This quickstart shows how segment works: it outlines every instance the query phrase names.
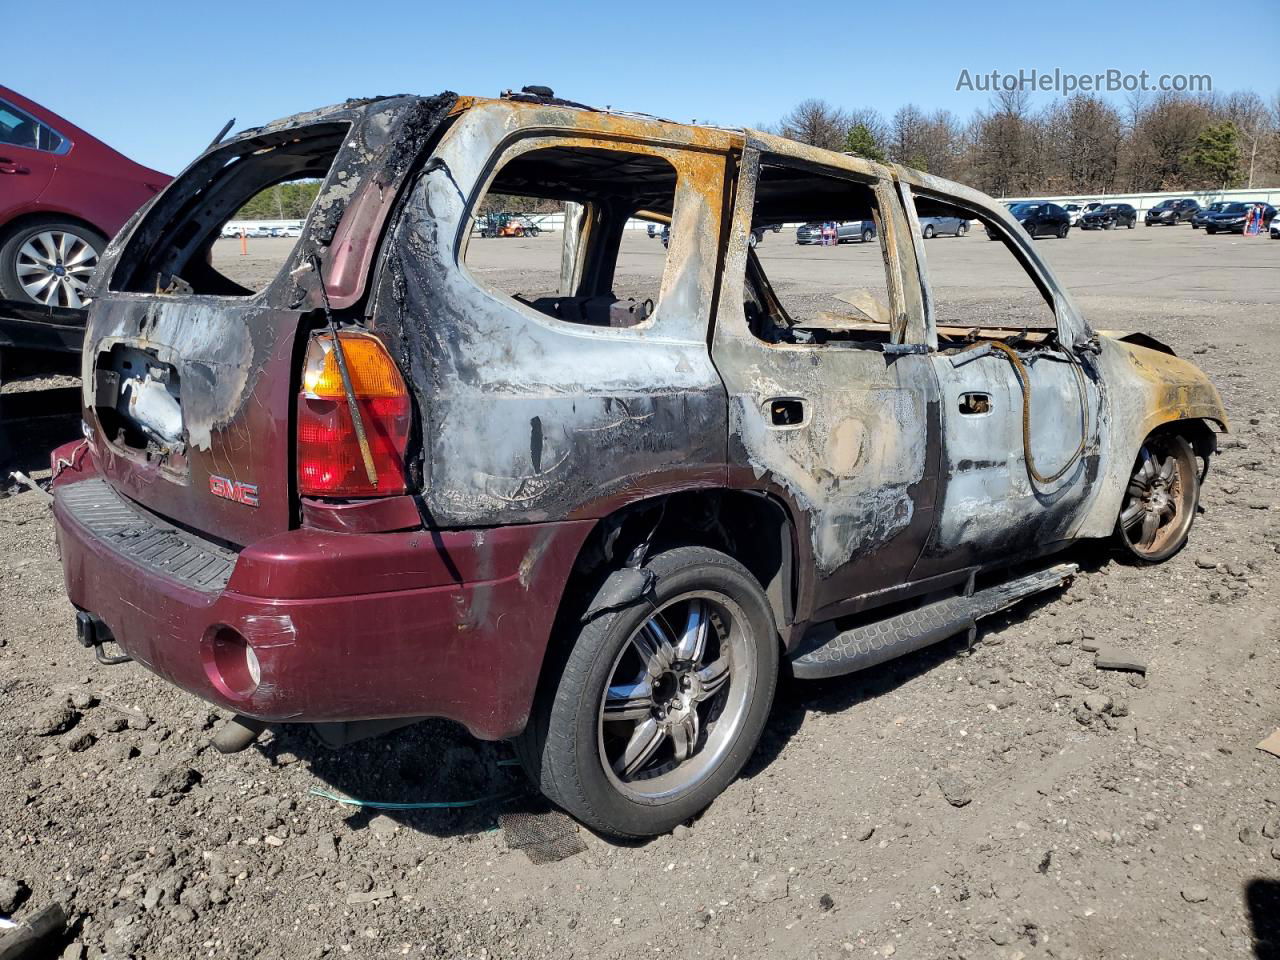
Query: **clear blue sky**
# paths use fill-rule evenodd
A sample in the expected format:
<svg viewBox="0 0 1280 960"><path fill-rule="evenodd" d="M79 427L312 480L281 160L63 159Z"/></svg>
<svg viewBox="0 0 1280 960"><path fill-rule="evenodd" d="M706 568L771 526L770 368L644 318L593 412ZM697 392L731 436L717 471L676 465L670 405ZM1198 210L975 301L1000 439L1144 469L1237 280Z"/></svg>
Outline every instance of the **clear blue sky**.
<svg viewBox="0 0 1280 960"><path fill-rule="evenodd" d="M805 97L818 96L844 107L873 106L888 115L906 101L967 116L990 95L954 90L960 70L1014 72L1023 67L1088 73L1113 68L1134 72L1211 74L1217 91L1251 88L1269 100L1280 88L1280 4L1273 0L1222 3L1038 2L780 2L580 3L567 0L435 4L395 1L279 3L233 0L194 4L126 0L122 3L85 3L53 13L45 3L11 1L3 13L4 50L0 81L50 108L143 163L174 174L193 158L232 115L237 129L353 96L453 91L486 95L530 83L547 84L564 98L667 116L741 126L774 121Z"/></svg>

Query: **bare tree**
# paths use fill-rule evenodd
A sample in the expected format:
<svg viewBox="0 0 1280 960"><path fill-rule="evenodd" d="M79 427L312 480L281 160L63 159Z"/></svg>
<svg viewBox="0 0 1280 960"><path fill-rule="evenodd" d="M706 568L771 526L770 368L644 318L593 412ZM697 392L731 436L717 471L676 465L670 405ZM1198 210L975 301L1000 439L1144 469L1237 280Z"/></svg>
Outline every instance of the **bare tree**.
<svg viewBox="0 0 1280 960"><path fill-rule="evenodd" d="M1221 103L1220 114L1235 126L1242 150L1242 174L1248 187L1253 188L1258 164L1259 148L1265 146L1264 142L1268 132L1269 118L1267 106L1261 97L1253 91L1237 91L1227 96Z"/></svg>
<svg viewBox="0 0 1280 960"><path fill-rule="evenodd" d="M1098 96L1081 94L1053 104L1044 111L1041 120L1049 148L1047 167L1048 187L1065 194L1106 193L1114 188L1118 165L1118 154L1122 140L1123 121L1118 111Z"/></svg>
<svg viewBox="0 0 1280 960"><path fill-rule="evenodd" d="M1024 91L1002 91L992 100L990 112L976 111L971 127L973 177L982 189L996 196L1016 195L1032 189L1033 178L1031 169L1035 147L1031 120L1028 94Z"/></svg>
<svg viewBox="0 0 1280 960"><path fill-rule="evenodd" d="M821 99L811 98L803 101L782 118L779 125L782 135L792 139L826 149L839 151L843 149L850 124L848 115Z"/></svg>
<svg viewBox="0 0 1280 960"><path fill-rule="evenodd" d="M1163 93L1154 97L1139 116L1133 132L1128 161L1128 178L1130 190L1175 190L1191 186L1197 179L1197 173L1189 163L1188 158L1198 136L1212 120L1209 104L1203 99L1170 93Z"/></svg>
<svg viewBox="0 0 1280 960"><path fill-rule="evenodd" d="M890 125L889 148L889 155L892 160L914 168L928 169L927 120L920 108L914 104L906 104L895 112Z"/></svg>

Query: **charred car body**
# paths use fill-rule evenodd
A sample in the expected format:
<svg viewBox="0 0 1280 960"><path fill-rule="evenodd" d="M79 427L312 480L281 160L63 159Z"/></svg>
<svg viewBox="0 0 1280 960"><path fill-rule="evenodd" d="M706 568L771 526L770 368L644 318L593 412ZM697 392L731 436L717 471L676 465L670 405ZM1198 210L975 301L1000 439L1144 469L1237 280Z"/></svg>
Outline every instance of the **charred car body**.
<svg viewBox="0 0 1280 960"><path fill-rule="evenodd" d="M494 100L447 95L354 101L245 132L210 149L126 226L105 252L84 343L84 444L56 451L55 509L62 559L83 642L104 651L111 640L147 668L203 698L259 721L316 723L336 741L414 717L448 716L483 738L510 738L540 789L586 823L622 836L659 833L702 809L735 777L759 738L782 664L804 678L844 674L972 628L976 618L1069 578L1073 567L1035 562L1076 540L1114 536L1136 560L1157 562L1181 548L1194 515L1200 475L1227 420L1216 390L1199 371L1153 339L1093 332L1010 213L984 195L955 183L754 132L695 127L583 108L534 93ZM826 220L874 222L887 281L884 300L853 294L845 316L789 316L750 245L759 224ZM1053 318L1048 324L937 321L919 216L976 218L1005 242ZM559 289L541 297L504 294L465 266L474 213L488 192L566 203ZM254 190L302 174L324 181L291 260L256 294L217 274L205 253L221 225ZM670 245L657 300L641 304L612 294L620 237L633 214L669 223Z"/></svg>

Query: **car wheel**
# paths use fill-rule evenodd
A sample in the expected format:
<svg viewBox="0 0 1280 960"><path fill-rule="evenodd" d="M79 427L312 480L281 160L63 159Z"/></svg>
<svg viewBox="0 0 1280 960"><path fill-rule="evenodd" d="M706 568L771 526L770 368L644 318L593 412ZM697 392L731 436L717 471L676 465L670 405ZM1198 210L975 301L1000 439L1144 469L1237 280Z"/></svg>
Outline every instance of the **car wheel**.
<svg viewBox="0 0 1280 960"><path fill-rule="evenodd" d="M1136 220L1131 220L1127 225L1127 229L1134 229L1136 225Z"/></svg>
<svg viewBox="0 0 1280 960"><path fill-rule="evenodd" d="M923 236L925 239L929 239L933 238L934 234L934 229L932 225L926 225L923 232Z"/></svg>
<svg viewBox="0 0 1280 960"><path fill-rule="evenodd" d="M1060 239L1067 238L1070 229L1069 224L1063 223L1058 229L1056 236Z"/></svg>
<svg viewBox="0 0 1280 960"><path fill-rule="evenodd" d="M101 234L83 225L69 222L46 222L19 228L0 245L0 297L49 306L80 308L84 305L88 284L107 241Z"/></svg>
<svg viewBox="0 0 1280 960"><path fill-rule="evenodd" d="M749 247L754 248L758 243L758 236L754 231L749 234Z"/></svg>
<svg viewBox="0 0 1280 960"><path fill-rule="evenodd" d="M875 237L874 231L868 229L864 229L861 235L861 242L866 243L871 242Z"/></svg>
<svg viewBox="0 0 1280 960"><path fill-rule="evenodd" d="M723 553L705 547L679 547L655 556L645 567L657 580L645 599L595 617L580 628L553 683L544 684L528 727L515 744L523 766L545 795L588 826L619 837L645 837L664 833L703 810L734 780L757 745L771 706L778 673L779 642L772 612L762 587L744 567Z"/></svg>
<svg viewBox="0 0 1280 960"><path fill-rule="evenodd" d="M1104 223L1104 230L1112 230L1115 225L1113 221L1108 221Z"/></svg>
<svg viewBox="0 0 1280 960"><path fill-rule="evenodd" d="M966 235L968 231L968 227L967 224L962 222L957 226L956 233L956 237L962 237Z"/></svg>
<svg viewBox="0 0 1280 960"><path fill-rule="evenodd" d="M1212 227L1206 226L1205 231L1206 229L1206 234L1211 235L1216 234L1216 229Z"/></svg>
<svg viewBox="0 0 1280 960"><path fill-rule="evenodd" d="M1145 563L1159 563L1170 558L1185 545L1198 507L1199 477L1195 453L1186 439L1176 434L1165 432L1148 437L1137 457L1117 521L1116 538L1131 557Z"/></svg>

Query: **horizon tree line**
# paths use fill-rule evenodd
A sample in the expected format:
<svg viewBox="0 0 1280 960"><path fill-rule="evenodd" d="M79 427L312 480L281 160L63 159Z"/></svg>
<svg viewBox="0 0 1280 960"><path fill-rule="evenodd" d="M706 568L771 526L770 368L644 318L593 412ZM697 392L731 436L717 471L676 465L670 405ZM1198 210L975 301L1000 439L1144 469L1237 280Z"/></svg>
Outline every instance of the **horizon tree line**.
<svg viewBox="0 0 1280 960"><path fill-rule="evenodd" d="M994 196L1103 194L1280 186L1280 91L1268 102L1253 91L1197 95L1170 93L1130 95L1122 108L1095 94L1077 94L1034 109L1026 91L1002 91L965 121L946 109L928 112L909 102L887 117L871 108L844 109L818 97L804 100L766 130L819 147L853 154L878 162L892 161L974 186Z"/></svg>

